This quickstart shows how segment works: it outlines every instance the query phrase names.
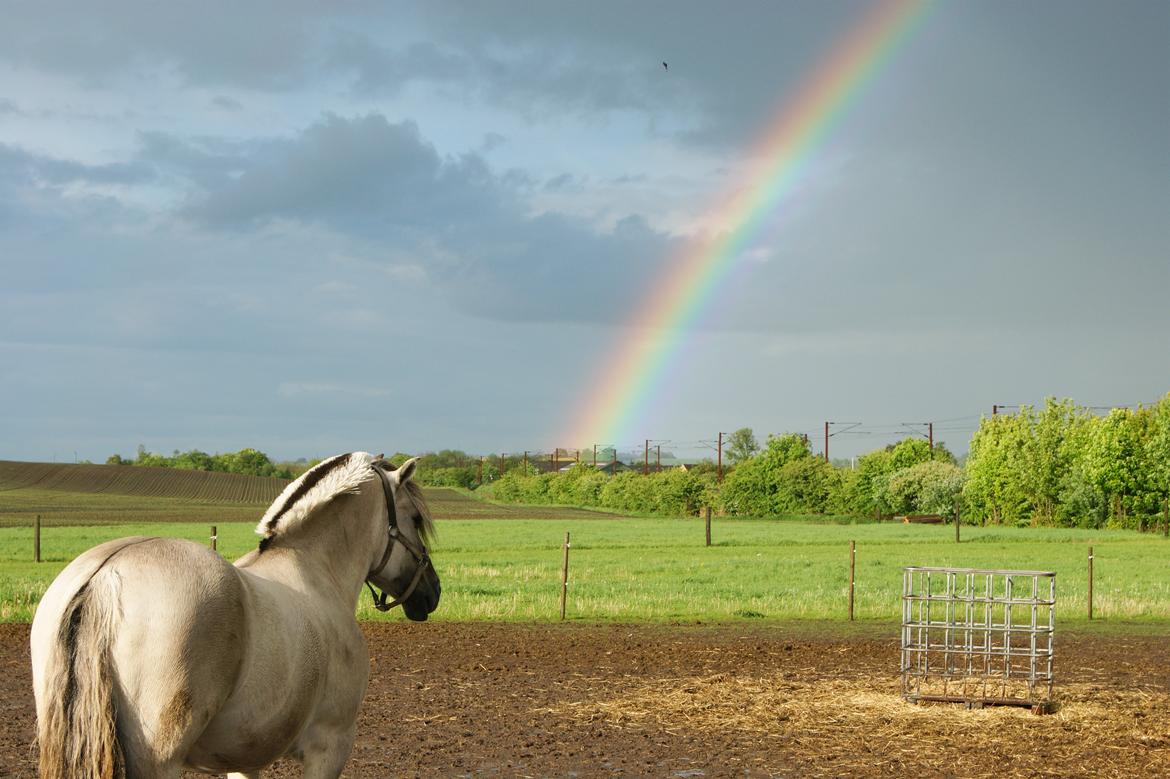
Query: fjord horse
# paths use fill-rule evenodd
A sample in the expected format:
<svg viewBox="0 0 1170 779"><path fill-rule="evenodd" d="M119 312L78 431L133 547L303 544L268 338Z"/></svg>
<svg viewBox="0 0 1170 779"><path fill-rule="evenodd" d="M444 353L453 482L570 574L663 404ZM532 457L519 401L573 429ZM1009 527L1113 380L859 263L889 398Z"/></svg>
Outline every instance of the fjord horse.
<svg viewBox="0 0 1170 779"><path fill-rule="evenodd" d="M368 453L354 452L325 460L288 485L259 522L260 547L232 565L208 548L186 540L137 537L106 542L80 555L55 579L38 606L30 634L41 776L45 779L177 779L183 769L259 778L261 769L285 755L302 761L306 778L338 778L353 746L356 719L369 677L369 653L353 614L364 583L385 590L375 604L382 610L401 604L407 617L422 621L438 606L441 587L424 546L433 529L420 489L411 480L417 460L397 468ZM399 595L388 605L386 592Z"/></svg>

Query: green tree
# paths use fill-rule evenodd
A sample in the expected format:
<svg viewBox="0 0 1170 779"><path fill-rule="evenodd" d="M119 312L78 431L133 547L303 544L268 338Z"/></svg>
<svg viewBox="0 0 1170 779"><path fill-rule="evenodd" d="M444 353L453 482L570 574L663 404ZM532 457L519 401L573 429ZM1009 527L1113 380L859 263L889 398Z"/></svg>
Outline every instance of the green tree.
<svg viewBox="0 0 1170 779"><path fill-rule="evenodd" d="M926 461L895 471L886 482L884 500L895 512L951 515L962 492L965 477L962 469L951 463L940 461Z"/></svg>
<svg viewBox="0 0 1170 779"><path fill-rule="evenodd" d="M1144 448L1135 414L1128 409L1114 408L1095 427L1095 433L1088 447L1088 473L1093 482L1105 496L1110 525L1118 527L1128 527L1127 509L1130 505L1129 499L1138 492L1140 463Z"/></svg>
<svg viewBox="0 0 1170 779"><path fill-rule="evenodd" d="M779 436L770 436L762 452L740 463L725 479L720 495L723 511L733 514L767 516L776 513L776 494L779 488L779 471L786 463L803 458L810 458L811 454L803 437L797 434L787 434Z"/></svg>
<svg viewBox="0 0 1170 779"><path fill-rule="evenodd" d="M1068 419L1069 425L1062 439L1060 458L1066 465L1064 472L1059 475L1059 487L1057 511L1059 523L1066 526L1101 527L1107 518L1106 498L1093 476L1088 451L1097 434L1096 428L1100 423L1100 419L1084 409L1079 409Z"/></svg>
<svg viewBox="0 0 1170 779"><path fill-rule="evenodd" d="M1165 505L1165 501L1170 500L1170 392L1151 407L1151 417L1150 434L1147 441L1147 450L1145 459L1149 466L1150 474L1150 491Z"/></svg>
<svg viewBox="0 0 1170 779"><path fill-rule="evenodd" d="M1019 415L1021 423L1027 423L1027 436L1018 454L1018 468L1032 511L1032 524L1054 524L1057 518L1063 477L1068 472L1075 449L1065 444L1073 428L1076 416L1087 412L1078 409L1071 400L1058 401L1051 397L1046 399L1044 409L1037 413L1030 407L1021 408Z"/></svg>
<svg viewBox="0 0 1170 779"><path fill-rule="evenodd" d="M966 463L967 479L963 494L964 504L973 515L984 522L989 521L995 524L1025 524L1030 521L1031 509L1020 456L1028 444L1030 436L1030 424L1027 414L1006 415L1002 414L983 418L972 439Z"/></svg>
<svg viewBox="0 0 1170 779"><path fill-rule="evenodd" d="M790 460L780 467L775 476L776 488L772 498L772 514L793 513L820 514L825 513L834 481L835 469L821 457L816 457L811 455Z"/></svg>
<svg viewBox="0 0 1170 779"><path fill-rule="evenodd" d="M729 435L725 449L729 463L735 465L752 457L761 450L751 428L745 427L737 430Z"/></svg>
<svg viewBox="0 0 1170 779"><path fill-rule="evenodd" d="M923 438L908 437L890 447L890 466L895 471L910 467L934 459L929 442Z"/></svg>

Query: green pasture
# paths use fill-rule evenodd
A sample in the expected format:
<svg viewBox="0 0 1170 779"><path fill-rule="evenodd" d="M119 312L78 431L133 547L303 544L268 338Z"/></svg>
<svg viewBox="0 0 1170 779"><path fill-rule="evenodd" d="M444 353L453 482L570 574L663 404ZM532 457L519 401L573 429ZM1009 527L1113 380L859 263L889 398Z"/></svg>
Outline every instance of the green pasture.
<svg viewBox="0 0 1170 779"><path fill-rule="evenodd" d="M567 617L572 620L641 622L847 620L850 540L857 542L855 614L862 621L888 621L900 619L901 568L908 565L955 566L1056 571L1059 623L1084 625L1087 608L1087 547L1094 548L1094 615L1097 620L1170 626L1170 542L1161 536L1131 532L1057 529L962 528L963 543L955 544L953 527L891 524L808 524L792 521L715 519L712 548L705 547L702 519L611 519L577 520L440 520L433 556L444 583L443 601L434 620L557 621L565 531L571 532ZM166 535L207 544L210 523L165 523L94 526L49 526L42 532L42 563L34 563L32 527L0 527L0 621L29 621L42 592L71 557L104 540L129 535ZM256 547L251 523L219 523L218 550L231 560ZM403 619L398 611L384 617L362 602L359 619Z"/></svg>

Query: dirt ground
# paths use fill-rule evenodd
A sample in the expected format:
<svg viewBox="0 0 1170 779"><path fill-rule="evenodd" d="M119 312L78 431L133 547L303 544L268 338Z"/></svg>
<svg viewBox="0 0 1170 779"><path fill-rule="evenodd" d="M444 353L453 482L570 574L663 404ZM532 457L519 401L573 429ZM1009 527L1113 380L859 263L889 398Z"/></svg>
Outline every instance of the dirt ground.
<svg viewBox="0 0 1170 779"><path fill-rule="evenodd" d="M555 777L653 776L657 777L982 776L1170 776L1170 636L1060 634L1056 654L1058 713L1046 716L1005 708L970 711L950 705L911 706L899 699L897 628L867 625L852 633L841 625L717 626L540 625L397 623L366 625L374 672L346 776ZM0 777L34 777L33 715L26 625L0 625ZM264 776L300 776L299 767L282 763Z"/></svg>

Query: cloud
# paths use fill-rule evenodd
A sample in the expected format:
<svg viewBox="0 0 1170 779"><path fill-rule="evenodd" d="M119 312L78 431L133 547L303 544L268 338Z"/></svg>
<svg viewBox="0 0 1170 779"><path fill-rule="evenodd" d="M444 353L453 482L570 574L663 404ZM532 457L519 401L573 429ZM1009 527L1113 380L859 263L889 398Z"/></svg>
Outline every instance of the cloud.
<svg viewBox="0 0 1170 779"><path fill-rule="evenodd" d="M72 183L111 184L137 184L151 181L156 175L154 168L146 162L140 161L92 165L40 155L0 143L0 169L6 178L11 177L28 186L57 186Z"/></svg>
<svg viewBox="0 0 1170 779"><path fill-rule="evenodd" d="M532 215L524 194L529 180L509 173L497 174L475 153L443 158L411 122L390 123L384 116L375 114L349 119L331 114L293 138L255 146L263 151L244 161L237 176L203 179L209 183L181 212L198 225L217 230L250 231L281 220L320 226L372 246L392 247L394 253L410 260L378 260L399 280L428 278L445 290L461 309L480 316L513 320L622 321L677 242L652 228L642 217L628 216L607 230L580 218L549 212ZM187 164L199 165L198 154L182 156ZM175 143L157 144L170 155ZM567 186L573 177L560 177Z"/></svg>

